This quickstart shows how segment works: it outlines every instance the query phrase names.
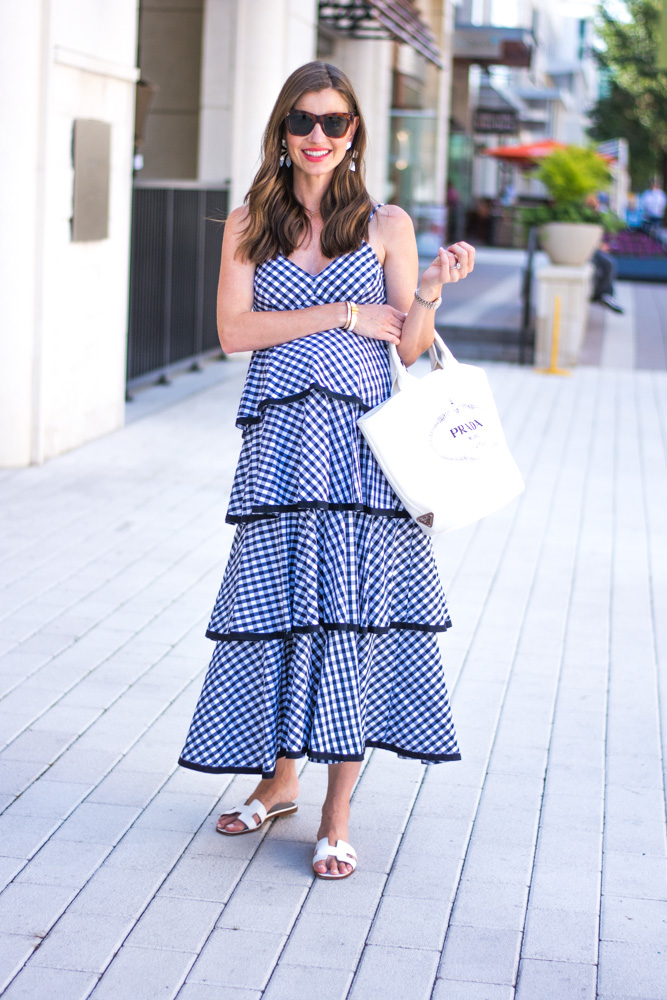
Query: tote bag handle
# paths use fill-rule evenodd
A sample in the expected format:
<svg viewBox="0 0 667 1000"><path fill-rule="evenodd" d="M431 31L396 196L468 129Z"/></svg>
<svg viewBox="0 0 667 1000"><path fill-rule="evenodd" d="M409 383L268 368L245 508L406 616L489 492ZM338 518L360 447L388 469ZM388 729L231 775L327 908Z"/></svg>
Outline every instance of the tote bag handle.
<svg viewBox="0 0 667 1000"><path fill-rule="evenodd" d="M399 356L396 345L389 343L389 349L392 383L392 395L406 387L410 380L418 380L409 372ZM434 340L428 351L431 364L431 370L444 369L446 364L459 364L456 360L444 341L436 331L434 336Z"/></svg>

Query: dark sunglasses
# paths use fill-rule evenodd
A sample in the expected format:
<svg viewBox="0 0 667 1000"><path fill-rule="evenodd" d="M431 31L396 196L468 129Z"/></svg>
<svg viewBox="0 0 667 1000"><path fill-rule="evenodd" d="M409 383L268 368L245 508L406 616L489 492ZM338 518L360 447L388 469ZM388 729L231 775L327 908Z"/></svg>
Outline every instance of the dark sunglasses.
<svg viewBox="0 0 667 1000"><path fill-rule="evenodd" d="M334 113L322 115L316 115L308 112L295 109L289 112L285 119L287 128L291 135L303 138L312 132L316 124L320 125L326 137L333 138L341 138L346 134L355 117L353 113Z"/></svg>

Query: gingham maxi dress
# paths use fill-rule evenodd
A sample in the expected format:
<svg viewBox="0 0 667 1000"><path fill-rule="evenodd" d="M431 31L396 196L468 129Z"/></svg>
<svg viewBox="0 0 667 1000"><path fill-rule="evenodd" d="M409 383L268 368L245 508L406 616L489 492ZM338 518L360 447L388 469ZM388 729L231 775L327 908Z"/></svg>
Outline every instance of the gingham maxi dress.
<svg viewBox="0 0 667 1000"><path fill-rule="evenodd" d="M179 763L198 771L273 774L278 755L327 763L362 760L366 746L383 748L427 762L460 760L436 635L451 625L429 539L408 515L381 472L356 424L358 416L387 398L391 390L387 344L336 328L253 353L237 417L244 438L226 520L237 525L229 559L206 635L217 643ZM257 267L254 282L254 310L288 310L351 299L359 303L386 303L384 272L371 246L365 241L358 250L338 258L314 276L281 255Z"/></svg>

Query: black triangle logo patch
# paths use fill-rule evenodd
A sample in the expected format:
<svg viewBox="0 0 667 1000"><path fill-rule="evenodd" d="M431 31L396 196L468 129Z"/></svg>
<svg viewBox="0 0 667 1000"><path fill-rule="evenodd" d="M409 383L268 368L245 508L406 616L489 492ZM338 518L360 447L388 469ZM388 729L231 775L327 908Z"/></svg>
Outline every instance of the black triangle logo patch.
<svg viewBox="0 0 667 1000"><path fill-rule="evenodd" d="M424 526L432 527L434 519L434 516L432 512L419 516L416 520L420 523L426 525Z"/></svg>

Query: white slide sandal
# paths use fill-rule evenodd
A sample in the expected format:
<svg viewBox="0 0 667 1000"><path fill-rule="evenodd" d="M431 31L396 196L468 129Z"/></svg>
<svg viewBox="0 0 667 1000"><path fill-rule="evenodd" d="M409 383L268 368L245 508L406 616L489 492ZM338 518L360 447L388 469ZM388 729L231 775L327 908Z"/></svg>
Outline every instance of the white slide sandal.
<svg viewBox="0 0 667 1000"><path fill-rule="evenodd" d="M355 871L357 864L357 855L351 845L344 841L338 840L335 846L330 845L326 836L317 842L313 859L313 867L314 873L319 879L337 880L349 877ZM326 862L328 858L334 856L338 862L344 863L351 866L352 870L344 874L331 872L321 873L314 870L314 865L323 861Z"/></svg>
<svg viewBox="0 0 667 1000"><path fill-rule="evenodd" d="M278 803L273 806L268 811L260 800L254 799L249 804L231 809L227 811L223 811L222 816L232 816L227 821L226 826L238 820L245 824L246 829L230 831L219 825L219 820L216 826L217 832L230 836L242 835L259 830L265 822L272 820L279 816L285 816L297 812L298 808L294 802ZM259 823L254 817L259 816Z"/></svg>

